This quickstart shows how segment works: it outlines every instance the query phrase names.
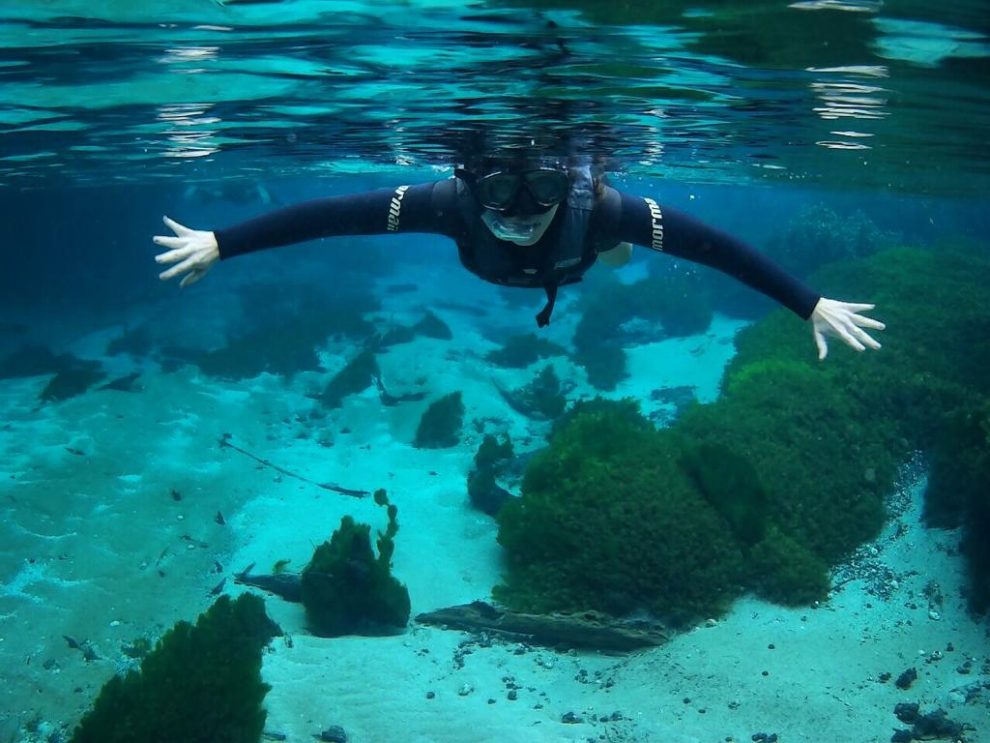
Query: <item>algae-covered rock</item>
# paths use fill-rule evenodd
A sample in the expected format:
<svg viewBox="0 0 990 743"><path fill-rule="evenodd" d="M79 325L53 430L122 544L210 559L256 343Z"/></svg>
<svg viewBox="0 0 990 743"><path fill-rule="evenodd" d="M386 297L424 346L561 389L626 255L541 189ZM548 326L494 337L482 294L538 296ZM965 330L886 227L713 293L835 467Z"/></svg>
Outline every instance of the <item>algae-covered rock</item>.
<svg viewBox="0 0 990 743"><path fill-rule="evenodd" d="M359 393L371 386L375 378L379 373L379 369L375 355L371 347L366 347L345 365L328 383L319 397L320 401L328 407L333 408L339 407L348 395Z"/></svg>
<svg viewBox="0 0 990 743"><path fill-rule="evenodd" d="M436 449L453 447L459 443L465 409L463 404L461 392L455 391L433 402L426 410L422 416L415 435L414 442L414 447Z"/></svg>
<svg viewBox="0 0 990 743"><path fill-rule="evenodd" d="M235 601L224 595L192 625L182 620L162 637L142 662L139 670L115 677L105 684L92 709L83 717L72 738L73 743L132 743L136 741L160 743L257 743L261 738L266 717L262 702L270 687L261 681L261 651L271 638L282 634L278 626L267 617L262 599L245 593Z"/></svg>
<svg viewBox="0 0 990 743"><path fill-rule="evenodd" d="M521 497L505 503L498 515L500 544L506 549L508 568L505 584L496 588L496 599L519 611L578 611L593 609L619 615L643 608L675 624L718 613L737 592L744 573L742 550L722 516L699 494L679 463L681 452L673 435L657 430L627 402L600 401L574 414L553 436L549 448L535 456L525 474Z"/></svg>
<svg viewBox="0 0 990 743"><path fill-rule="evenodd" d="M318 636L330 637L352 634L378 635L399 632L406 626L410 611L410 602L407 588L391 574L391 560L394 550L394 538L398 530L396 505L390 504L384 489L375 492L375 502L387 508L388 522L385 532L379 532L377 540L378 556L374 555L370 539L370 525L358 523L350 516L344 516L329 540L317 547L310 562L303 571L301 578L302 598L310 630Z"/></svg>
<svg viewBox="0 0 990 743"><path fill-rule="evenodd" d="M508 337L502 348L489 352L486 356L487 360L499 366L510 368L524 368L543 358L561 355L566 355L566 349L560 345L531 333Z"/></svg>

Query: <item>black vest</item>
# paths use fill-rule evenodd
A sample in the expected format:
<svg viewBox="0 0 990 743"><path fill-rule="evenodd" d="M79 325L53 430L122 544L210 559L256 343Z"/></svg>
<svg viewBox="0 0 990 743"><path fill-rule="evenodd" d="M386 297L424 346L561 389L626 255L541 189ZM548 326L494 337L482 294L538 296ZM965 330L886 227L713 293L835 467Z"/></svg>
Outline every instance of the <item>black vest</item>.
<svg viewBox="0 0 990 743"><path fill-rule="evenodd" d="M537 324L542 327L549 323L558 286L578 282L596 260L598 247L589 235L589 223L595 203L594 186L589 169L578 170L578 177L573 181L566 201L560 205L552 223L540 241L532 246L521 246L496 238L481 219L481 211L467 185L458 178L437 185L445 187L451 182L456 190L456 201L464 231L456 238L461 264L475 275L489 282L502 285L545 289L548 303L537 316Z"/></svg>

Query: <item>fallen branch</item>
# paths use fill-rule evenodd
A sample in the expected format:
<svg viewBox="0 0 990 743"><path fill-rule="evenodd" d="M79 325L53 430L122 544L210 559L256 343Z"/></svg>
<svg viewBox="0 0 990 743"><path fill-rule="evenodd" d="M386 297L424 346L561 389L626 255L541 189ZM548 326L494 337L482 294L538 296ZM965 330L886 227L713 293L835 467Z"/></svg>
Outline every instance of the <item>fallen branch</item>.
<svg viewBox="0 0 990 743"><path fill-rule="evenodd" d="M666 628L658 622L632 622L614 618L593 611L571 614L529 614L500 609L481 601L476 601L470 604L450 607L416 616L416 621L423 624L465 631L482 631L493 632L515 640L524 639L540 645L590 648L610 652L625 652L664 644L670 636Z"/></svg>
<svg viewBox="0 0 990 743"><path fill-rule="evenodd" d="M262 465L281 474L320 488L348 496L360 498L370 495L370 491L344 487L335 483L319 483L293 471L286 469L252 453L230 442L232 437L231 433L223 433L218 441L220 448L230 448L248 457Z"/></svg>

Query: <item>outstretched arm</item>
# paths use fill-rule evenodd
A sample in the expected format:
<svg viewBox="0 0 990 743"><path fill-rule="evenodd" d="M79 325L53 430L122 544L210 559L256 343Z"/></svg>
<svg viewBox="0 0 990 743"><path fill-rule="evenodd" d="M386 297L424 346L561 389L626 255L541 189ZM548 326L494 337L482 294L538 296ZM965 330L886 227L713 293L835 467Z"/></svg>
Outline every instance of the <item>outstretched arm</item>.
<svg viewBox="0 0 990 743"><path fill-rule="evenodd" d="M170 250L156 256L157 263L172 265L160 274L160 279L167 280L186 273L180 285L185 286L199 280L219 260L259 250L303 242L317 238L350 235L367 235L409 232L454 234L456 211L435 194L435 182L357 194L317 199L281 209L229 228L213 231L193 230L165 217L163 222L174 232L175 236L154 236L153 242Z"/></svg>
<svg viewBox="0 0 990 743"><path fill-rule="evenodd" d="M619 198L606 198L602 209L596 209L595 227L609 236L712 267L735 278L788 308L804 319L811 321L820 360L827 355L826 335L837 336L856 350L877 349L881 346L863 328L882 330L885 325L858 313L873 309L873 305L852 304L824 298L781 268L768 257L733 236L704 224L684 212L659 205L655 200L618 193Z"/></svg>

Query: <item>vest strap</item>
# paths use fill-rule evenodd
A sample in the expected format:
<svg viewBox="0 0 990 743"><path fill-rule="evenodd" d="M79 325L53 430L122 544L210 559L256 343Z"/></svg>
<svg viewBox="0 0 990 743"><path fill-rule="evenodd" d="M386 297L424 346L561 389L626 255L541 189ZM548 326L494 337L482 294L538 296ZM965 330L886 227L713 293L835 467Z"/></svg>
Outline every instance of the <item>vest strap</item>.
<svg viewBox="0 0 990 743"><path fill-rule="evenodd" d="M542 328L549 325L551 316L554 308L558 288L558 284L551 284L544 287L547 298L547 302L541 311L536 315L536 319L538 327Z"/></svg>

